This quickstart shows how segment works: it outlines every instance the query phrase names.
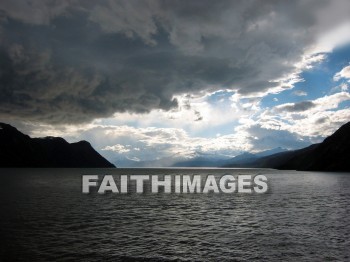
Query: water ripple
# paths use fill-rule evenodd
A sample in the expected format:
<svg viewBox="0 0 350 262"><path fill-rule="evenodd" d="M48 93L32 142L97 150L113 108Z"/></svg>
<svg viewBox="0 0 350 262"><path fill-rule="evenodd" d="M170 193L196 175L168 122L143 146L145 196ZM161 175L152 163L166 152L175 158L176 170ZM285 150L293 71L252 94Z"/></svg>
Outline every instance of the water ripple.
<svg viewBox="0 0 350 262"><path fill-rule="evenodd" d="M109 194L105 195L91 194L85 195L81 193L81 174L99 174L99 170L9 170L0 170L3 179L0 188L2 212L0 217L1 227L1 247L0 260L35 261L190 261L323 261L350 261L350 229L350 174L341 174L263 170L174 170L168 169L160 170L110 170L109 174L211 174L218 175L235 172L252 174L265 173L269 180L270 191L266 194L150 194Z"/></svg>

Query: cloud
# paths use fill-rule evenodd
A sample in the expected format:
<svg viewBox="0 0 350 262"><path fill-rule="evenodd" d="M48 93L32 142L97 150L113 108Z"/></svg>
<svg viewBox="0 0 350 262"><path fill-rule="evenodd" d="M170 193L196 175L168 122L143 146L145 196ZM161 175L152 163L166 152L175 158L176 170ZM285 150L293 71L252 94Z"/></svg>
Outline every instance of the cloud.
<svg viewBox="0 0 350 262"><path fill-rule="evenodd" d="M332 88L331 89L329 92L330 94L342 92L346 92L349 91L349 86L348 84L343 82L344 83L342 83L339 85Z"/></svg>
<svg viewBox="0 0 350 262"><path fill-rule="evenodd" d="M336 26L330 30L325 29L330 27L326 23L328 22L333 23L337 20L342 19L342 17L345 13L350 11L348 5L344 1L340 0L338 5L332 5L324 14L325 10L319 14L320 16L324 15L324 19L321 19L322 23L320 26L321 29L324 24L324 32L318 35L318 39L314 46L310 47L314 50L310 51L313 53L319 53L332 52L335 48L340 46L344 46L348 44L350 40L350 36L348 32L350 31L350 23L347 19L342 21Z"/></svg>
<svg viewBox="0 0 350 262"><path fill-rule="evenodd" d="M247 142L253 146L255 152L261 151L274 148L281 147L287 149L296 149L305 147L311 144L312 140L306 136L286 130L265 128L263 125L258 123L259 124L254 124L247 127L242 126L242 129L245 129L250 135Z"/></svg>
<svg viewBox="0 0 350 262"><path fill-rule="evenodd" d="M239 132L228 135L222 135L213 139L197 136L190 136L188 132L180 128L161 128L151 127L139 128L122 125L118 126L114 125L102 125L98 124L78 125L35 125L28 123L19 127L21 131L36 137L51 135L56 136L62 136L70 142L75 142L81 140L86 140L90 142L94 148L104 156L113 161L121 158L136 159L145 161L171 157L190 158L197 155L206 154L216 154L230 156L236 155L243 151L251 150L253 145L249 144L248 137L249 135L244 132Z"/></svg>
<svg viewBox="0 0 350 262"><path fill-rule="evenodd" d="M200 112L198 111L194 111L194 113L196 117L195 121L199 121L203 120L203 117L202 117Z"/></svg>
<svg viewBox="0 0 350 262"><path fill-rule="evenodd" d="M281 112L285 111L290 112L300 112L305 111L316 106L315 105L312 101L303 101L301 102L293 103L289 103L281 105L275 107L276 111L277 112Z"/></svg>
<svg viewBox="0 0 350 262"><path fill-rule="evenodd" d="M335 80L333 81L338 81L343 78L348 79L350 79L350 65L343 68L343 69L335 74L333 78Z"/></svg>
<svg viewBox="0 0 350 262"><path fill-rule="evenodd" d="M120 154L130 152L130 149L126 148L129 146L125 146L120 144L115 144L117 145L107 146L105 147L100 150L107 151L111 151L116 152Z"/></svg>
<svg viewBox="0 0 350 262"><path fill-rule="evenodd" d="M171 111L179 107L178 96L226 90L234 91L242 97L256 97L290 88L301 79L298 75L302 69L322 60L324 55L310 53L322 32L332 28L348 19L347 11L350 6L349 1L293 1L289 2L259 1L222 1L218 4L211 1L151 1L147 2L133 1L25 1L8 0L0 2L0 117L4 119L25 120L55 124L88 122L98 118L111 117L115 112L148 113L154 110ZM328 10L338 11L333 23L322 14Z"/></svg>
<svg viewBox="0 0 350 262"><path fill-rule="evenodd" d="M187 110L188 118L182 127L179 120L179 125L171 123L168 127L149 127L155 123L166 122L166 113L159 113L151 116L155 122L136 122L135 127L123 124L124 118L119 124L111 120L97 121L89 124L73 125L35 125L31 123L24 124L18 129L35 136L44 136L49 135L65 137L69 141L87 140L104 156L118 164L118 159L129 159L135 161L143 161L167 158L189 158L205 154L210 155L217 155L234 156L244 151L256 152L277 147L292 149L302 148L311 144L320 142L327 136L331 134L343 124L350 121L350 109L339 107L343 102L350 101L350 94L346 92L340 92L335 94L324 96L311 101L289 104L283 104L270 109L253 111L249 111L248 115L244 117L238 117L237 122L230 124L230 133L218 135L214 137L204 137L185 130L186 124L193 125L204 125L206 117L201 121L193 122L193 112L191 108ZM221 100L224 93L220 92L219 94L207 96L205 101L216 99ZM240 105L249 103L254 104L256 100L246 99ZM193 106L200 108L200 103L197 99ZM215 113L215 115L225 114L225 108L221 113ZM234 101L236 97L230 97L230 101ZM219 120L212 124L221 124ZM126 119L133 116L126 114Z"/></svg>
<svg viewBox="0 0 350 262"><path fill-rule="evenodd" d="M293 93L294 95L299 96L307 96L307 92L300 90L295 90Z"/></svg>
<svg viewBox="0 0 350 262"><path fill-rule="evenodd" d="M256 120L256 123L260 124L263 128L274 130L284 130L309 139L314 142L319 142L323 138L330 135L342 125L350 121L350 108L340 108L341 103L348 101L350 101L350 94L347 92L340 92L331 95L327 95L316 99L312 101L305 101L298 103L290 103L279 105L273 108L266 110L260 114Z"/></svg>
<svg viewBox="0 0 350 262"><path fill-rule="evenodd" d="M127 126L105 126L95 125L78 134L79 139L88 139L105 156L111 159L122 156L132 159L136 158L140 160L151 160L172 157L190 158L197 154L214 154L233 155L250 148L243 136L239 135L229 135L216 138L191 137L187 132L179 128L157 128L153 127L141 128L135 128ZM70 139L74 140L74 136Z"/></svg>
<svg viewBox="0 0 350 262"><path fill-rule="evenodd" d="M30 0L25 2L15 1L1 1L0 6L0 10L2 10L4 18L2 19L6 19L9 17L34 25L49 25L52 19L65 13L66 9L75 1L63 0L59 1L49 0Z"/></svg>

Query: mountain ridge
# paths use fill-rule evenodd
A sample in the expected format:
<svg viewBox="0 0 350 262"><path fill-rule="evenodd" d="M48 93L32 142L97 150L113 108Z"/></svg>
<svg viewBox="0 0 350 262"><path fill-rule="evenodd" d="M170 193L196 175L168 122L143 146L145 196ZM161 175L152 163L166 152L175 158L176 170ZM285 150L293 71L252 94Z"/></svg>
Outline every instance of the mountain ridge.
<svg viewBox="0 0 350 262"><path fill-rule="evenodd" d="M81 141L73 143L69 143L64 139L60 137L30 138L32 137L22 133L14 127L8 124L0 123L0 167L44 167L85 168L111 168L115 166L95 151L89 142L85 141Z"/></svg>
<svg viewBox="0 0 350 262"><path fill-rule="evenodd" d="M283 152L259 158L252 162L246 164L234 165L225 165L225 167L243 167L266 168L274 168L284 170L316 171L350 171L350 121L342 126L330 136L324 139L323 143L314 144L298 150Z"/></svg>
<svg viewBox="0 0 350 262"><path fill-rule="evenodd" d="M212 159L206 158L202 156L177 162L172 165L172 167L215 167L226 166L236 164L240 164L244 163L245 164L253 162L260 157L265 156L272 155L273 153L280 152L284 152L288 150L279 147L271 149L262 151L257 153L243 152L235 157L218 159Z"/></svg>

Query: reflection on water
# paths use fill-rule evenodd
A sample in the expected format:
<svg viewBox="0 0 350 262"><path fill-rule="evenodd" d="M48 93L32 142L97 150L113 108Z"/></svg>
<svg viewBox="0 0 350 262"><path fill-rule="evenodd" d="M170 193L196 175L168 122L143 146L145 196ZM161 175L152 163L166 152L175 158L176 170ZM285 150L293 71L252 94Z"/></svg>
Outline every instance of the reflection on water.
<svg viewBox="0 0 350 262"><path fill-rule="evenodd" d="M50 260L93 261L132 261L136 260L149 261L249 261L253 260L284 261L309 260L313 261L330 260L346 261L350 259L350 217L350 174L246 169L238 170L224 169L42 169L0 169L1 179L0 189L2 213L0 217L0 235L1 247L0 260L27 260L46 261ZM265 194L163 194L141 193L100 195L96 193L81 194L81 174L103 175L138 174L173 174L212 174L220 176L224 174L266 174L270 190Z"/></svg>

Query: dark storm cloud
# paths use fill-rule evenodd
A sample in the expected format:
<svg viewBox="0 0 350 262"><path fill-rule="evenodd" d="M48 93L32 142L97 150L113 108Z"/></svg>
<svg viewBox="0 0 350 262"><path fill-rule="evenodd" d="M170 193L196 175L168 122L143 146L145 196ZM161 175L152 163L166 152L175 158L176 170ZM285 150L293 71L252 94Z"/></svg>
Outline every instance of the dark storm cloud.
<svg viewBox="0 0 350 262"><path fill-rule="evenodd" d="M278 112L302 112L312 108L316 106L316 104L311 101L302 101L302 102L287 104L279 106L277 106L275 110Z"/></svg>
<svg viewBox="0 0 350 262"><path fill-rule="evenodd" d="M0 2L0 117L34 120L53 123L81 122L111 115L116 112L148 112L153 109L170 110L178 105L173 95L217 90L223 88L235 90L243 95L266 91L278 84L270 80L280 79L295 70L293 64L300 60L306 47L314 43L316 32L317 10L327 5L322 1L215 1L30 1L19 1L9 0Z"/></svg>

